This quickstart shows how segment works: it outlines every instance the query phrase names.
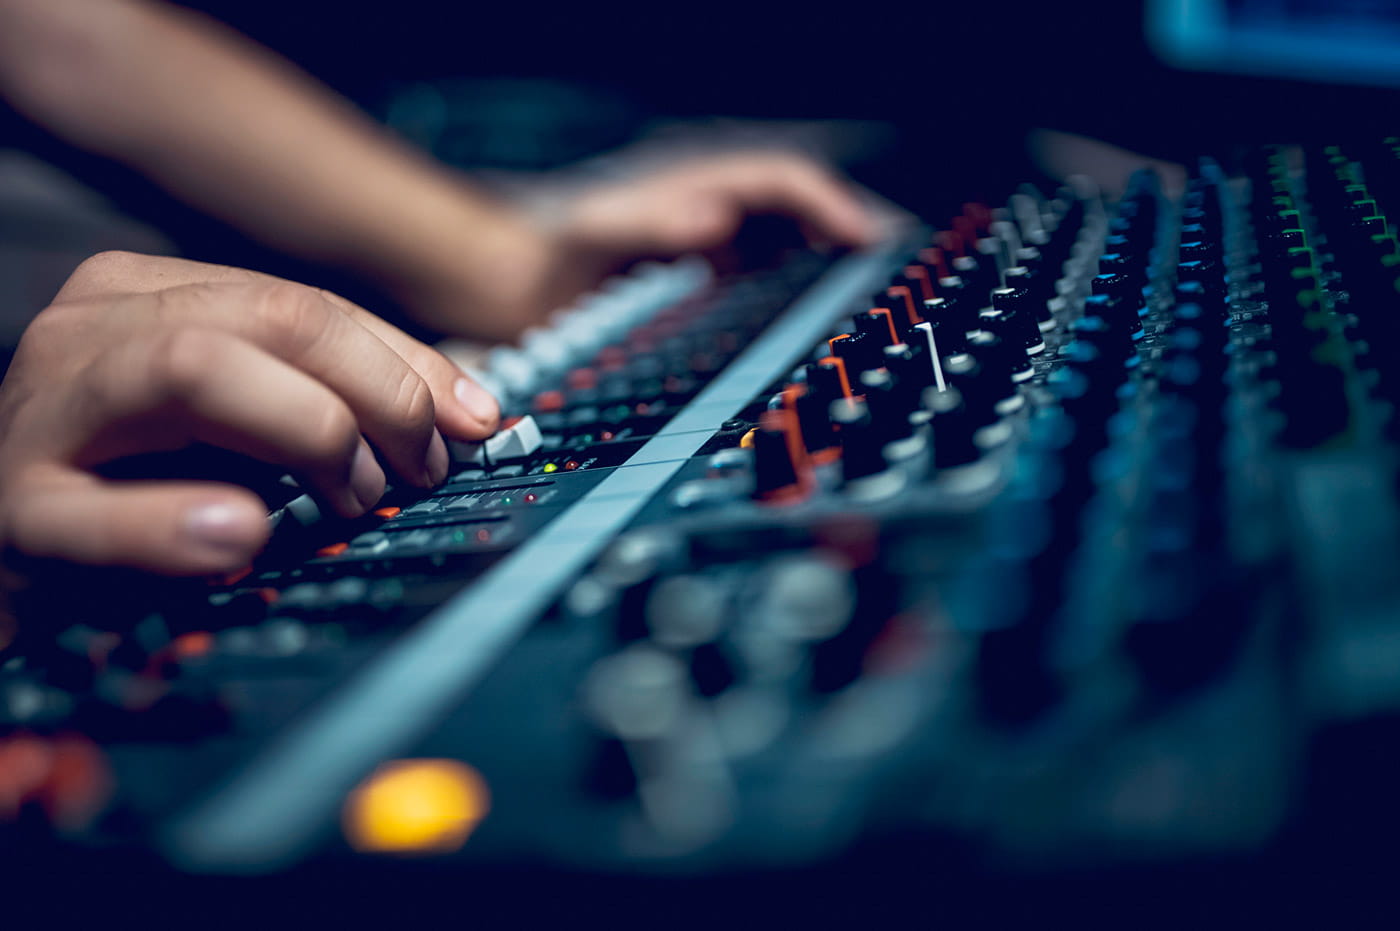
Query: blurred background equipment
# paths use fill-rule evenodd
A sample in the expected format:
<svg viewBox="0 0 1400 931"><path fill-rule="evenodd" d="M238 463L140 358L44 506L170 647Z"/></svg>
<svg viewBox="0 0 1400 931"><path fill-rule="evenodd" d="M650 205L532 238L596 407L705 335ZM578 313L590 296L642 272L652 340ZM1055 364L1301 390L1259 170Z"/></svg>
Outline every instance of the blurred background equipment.
<svg viewBox="0 0 1400 931"><path fill-rule="evenodd" d="M447 485L426 496L397 491L360 522L328 521L293 486L267 491L278 532L259 564L217 584L160 584L116 574L56 579L25 594L41 624L8 633L0 653L0 865L13 876L81 869L111 885L177 881L174 890L237 891L251 910L315 889L327 909L355 910L347 888L525 916L611 902L732 919L736 902L804 919L961 905L985 921L1088 900L1110 911L1152 895L1164 913L1270 912L1318 889L1288 886L1295 874L1347 888L1393 864L1400 729L1400 454L1397 450L1400 146L1388 89L1335 90L1360 60L1272 79L1177 73L1144 58L1143 13L1134 4L1058 5L988 24L993 12L849 10L827 19L762 10L677 17L398 4L331 21L335 41L305 36L314 3L266 18L245 4L214 11L372 105L406 138L511 190L544 169L597 177L618 169L617 146L690 145L695 125L825 153L916 214L877 248L845 256L806 249L766 226L746 241L748 266L718 270L699 260L637 267L480 362L508 417L502 438L458 462ZM1311 9L1292 3L1150 5L1154 42L1199 66L1222 68L1194 23L1213 22L1238 41L1283 23L1312 35ZM1121 169L1144 159L1050 141L1038 165L1021 140L1035 126L1100 136L1155 156L1169 174L1098 171L1084 150ZM1331 4L1325 15L1369 17L1376 42L1392 20L1377 4Z"/></svg>
<svg viewBox="0 0 1400 931"><path fill-rule="evenodd" d="M1149 24L1151 42L1166 60L1181 67L1364 84L1400 84L1400 65L1394 52L1400 40L1400 9L1386 0L1149 0Z"/></svg>

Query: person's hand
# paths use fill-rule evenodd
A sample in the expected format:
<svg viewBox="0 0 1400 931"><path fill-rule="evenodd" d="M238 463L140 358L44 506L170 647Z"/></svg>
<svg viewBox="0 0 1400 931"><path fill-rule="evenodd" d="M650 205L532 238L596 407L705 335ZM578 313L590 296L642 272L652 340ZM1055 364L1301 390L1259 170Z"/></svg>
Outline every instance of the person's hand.
<svg viewBox="0 0 1400 931"><path fill-rule="evenodd" d="M267 506L248 489L213 481L115 481L99 476L99 466L128 457L210 445L260 460L292 473L332 511L351 518L372 509L386 487L385 464L400 483L429 487L444 480L450 464L443 438L478 440L495 430L499 414L495 401L438 353L334 294L246 271L173 259L107 252L86 261L26 332L0 390L0 554L23 562L52 560L182 575L203 575L234 570L247 564L268 539Z"/></svg>
<svg viewBox="0 0 1400 931"><path fill-rule="evenodd" d="M729 243L751 215L778 215L792 220L811 242L856 247L872 243L877 236L876 221L861 204L852 186L810 159L783 151L730 152L676 162L624 182L611 182L587 188L555 203L550 213L531 222L503 210L486 246L494 258L477 262L462 260L436 274L426 274L409 286L403 302L420 321L446 334L508 340L614 273L641 259L666 260L693 253L709 253Z"/></svg>

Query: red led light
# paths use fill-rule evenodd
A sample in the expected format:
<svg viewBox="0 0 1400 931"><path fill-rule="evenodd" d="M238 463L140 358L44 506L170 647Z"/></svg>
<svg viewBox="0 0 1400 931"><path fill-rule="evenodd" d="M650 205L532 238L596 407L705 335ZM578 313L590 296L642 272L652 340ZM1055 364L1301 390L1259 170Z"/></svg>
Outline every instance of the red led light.
<svg viewBox="0 0 1400 931"><path fill-rule="evenodd" d="M613 440L615 438L615 434L611 431L604 430L600 434L600 439L605 442Z"/></svg>
<svg viewBox="0 0 1400 931"><path fill-rule="evenodd" d="M524 501L527 503L533 503L537 500L537 496L533 493L527 493L524 497Z"/></svg>
<svg viewBox="0 0 1400 931"><path fill-rule="evenodd" d="M490 530L483 528L475 532L475 539L479 542L484 543L489 541L491 537Z"/></svg>
<svg viewBox="0 0 1400 931"><path fill-rule="evenodd" d="M576 470L581 466L580 462L572 459L565 463L563 468L568 471Z"/></svg>

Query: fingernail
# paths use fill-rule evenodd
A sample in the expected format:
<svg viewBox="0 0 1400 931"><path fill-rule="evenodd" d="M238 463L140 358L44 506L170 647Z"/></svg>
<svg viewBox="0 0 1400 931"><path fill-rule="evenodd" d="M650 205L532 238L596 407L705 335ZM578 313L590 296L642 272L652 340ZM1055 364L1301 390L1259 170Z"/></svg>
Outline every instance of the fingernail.
<svg viewBox="0 0 1400 931"><path fill-rule="evenodd" d="M454 384L454 394L468 414L485 428L494 428L499 418L499 404L490 394L467 378L460 378Z"/></svg>
<svg viewBox="0 0 1400 931"><path fill-rule="evenodd" d="M374 506L382 496L386 486L386 479L384 473L367 444L362 441L355 454L351 470L350 485L363 510L368 510Z"/></svg>
<svg viewBox="0 0 1400 931"><path fill-rule="evenodd" d="M196 506L187 511L184 518L184 529L196 543L221 550L244 552L260 542L263 530L260 516L247 510L224 502L212 502Z"/></svg>
<svg viewBox="0 0 1400 931"><path fill-rule="evenodd" d="M435 486L441 483L446 477L449 470L449 457L445 442L440 432L434 430L428 449L426 458L427 482L430 486Z"/></svg>

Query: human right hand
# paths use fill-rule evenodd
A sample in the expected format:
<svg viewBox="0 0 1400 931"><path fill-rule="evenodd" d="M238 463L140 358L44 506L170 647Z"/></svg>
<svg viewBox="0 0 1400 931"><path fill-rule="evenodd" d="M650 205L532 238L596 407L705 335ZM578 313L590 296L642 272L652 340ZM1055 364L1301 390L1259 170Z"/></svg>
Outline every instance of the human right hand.
<svg viewBox="0 0 1400 931"><path fill-rule="evenodd" d="M268 539L267 506L247 488L213 481L115 481L99 476L98 468L120 458L207 444L261 460L293 473L327 508L345 517L359 516L374 506L385 489L384 461L401 482L427 488L443 481L450 467L444 437L471 441L493 433L500 415L495 401L444 357L364 310L330 293L247 271L174 259L109 252L87 260L26 332L0 390L0 557L141 569L172 575L203 575L233 570L247 564Z"/></svg>

